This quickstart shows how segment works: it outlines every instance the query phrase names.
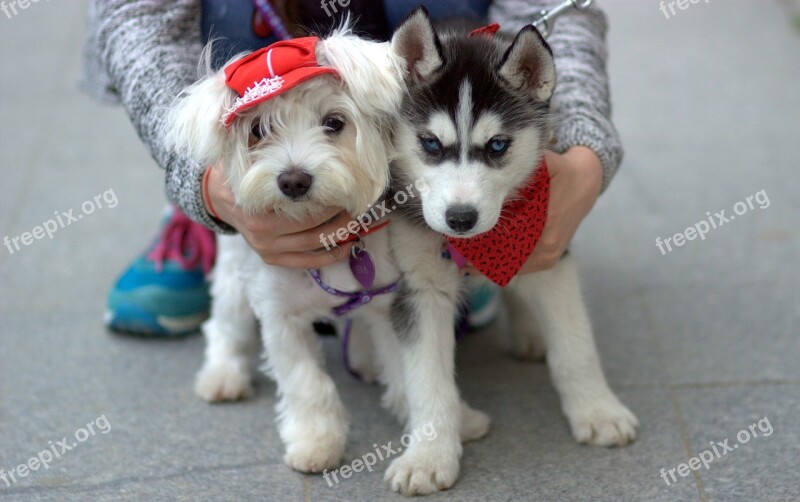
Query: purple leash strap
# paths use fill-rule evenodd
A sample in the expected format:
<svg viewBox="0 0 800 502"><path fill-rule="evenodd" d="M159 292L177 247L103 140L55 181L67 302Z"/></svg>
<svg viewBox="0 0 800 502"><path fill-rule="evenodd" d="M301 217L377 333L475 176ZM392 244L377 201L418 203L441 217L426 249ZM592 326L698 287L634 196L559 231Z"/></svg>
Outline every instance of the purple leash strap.
<svg viewBox="0 0 800 502"><path fill-rule="evenodd" d="M282 21L268 0L253 0L254 5L267 23L270 25L274 34L279 38L283 40L287 40L293 38L289 33Z"/></svg>
<svg viewBox="0 0 800 502"><path fill-rule="evenodd" d="M399 280L381 288L356 292L345 292L334 288L328 285L322 280L319 269L309 269L309 273L315 281L323 290L332 295L344 298L348 298L346 302L332 309L332 313L338 317L344 316L351 312L357 308L370 302L374 297L395 291L399 284ZM352 320L347 317L342 340L342 354L344 366L351 375L360 380L364 379L351 367L349 361L348 350L350 335L352 327Z"/></svg>

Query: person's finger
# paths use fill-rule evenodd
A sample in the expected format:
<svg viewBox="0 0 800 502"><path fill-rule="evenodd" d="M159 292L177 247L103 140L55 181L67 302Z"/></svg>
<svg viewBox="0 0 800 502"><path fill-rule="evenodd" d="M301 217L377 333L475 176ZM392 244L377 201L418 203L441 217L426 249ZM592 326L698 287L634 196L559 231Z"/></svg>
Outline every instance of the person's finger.
<svg viewBox="0 0 800 502"><path fill-rule="evenodd" d="M341 208L329 208L321 213L316 215L297 220L290 219L271 211L260 213L252 213L244 216L246 229L253 235L270 239L271 242L283 235L293 234L303 232L313 228L335 217L341 212Z"/></svg>
<svg viewBox="0 0 800 502"><path fill-rule="evenodd" d="M353 219L346 213L342 212L341 214L323 224L301 232L289 234L280 235L272 241L274 251L279 253L288 252L302 252L313 251L319 249L329 249L337 246L337 239L336 234L341 228L347 230L347 226Z"/></svg>
<svg viewBox="0 0 800 502"><path fill-rule="evenodd" d="M353 243L347 243L329 251L321 253L297 252L284 253L262 257L265 262L271 265L298 269L321 268L348 259Z"/></svg>

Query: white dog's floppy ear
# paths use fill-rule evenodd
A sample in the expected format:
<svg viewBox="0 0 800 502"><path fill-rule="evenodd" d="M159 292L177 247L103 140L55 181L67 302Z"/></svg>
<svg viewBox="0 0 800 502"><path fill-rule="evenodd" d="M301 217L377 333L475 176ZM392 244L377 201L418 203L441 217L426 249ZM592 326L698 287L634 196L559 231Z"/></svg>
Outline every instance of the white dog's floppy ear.
<svg viewBox="0 0 800 502"><path fill-rule="evenodd" d="M371 115L377 113L394 115L399 107L405 88L402 76L403 68L396 58L391 57L388 43L377 43L357 37L352 32L348 17L343 26L336 30L328 37L319 41L316 48L316 54L320 64L334 67L352 96L364 112Z"/></svg>
<svg viewBox="0 0 800 502"><path fill-rule="evenodd" d="M221 70L204 78L186 89L179 95L170 111L165 130L167 144L175 150L186 154L193 159L204 164L213 164L219 160L224 150L227 133L222 121L223 116L232 105L237 93L225 85L225 73Z"/></svg>
<svg viewBox="0 0 800 502"><path fill-rule="evenodd" d="M427 80L445 64L441 43L435 31L430 17L427 10L424 6L420 6L411 13L395 31L391 41L392 50L396 56L405 61L407 72L407 78L412 82L423 82Z"/></svg>
<svg viewBox="0 0 800 502"><path fill-rule="evenodd" d="M520 31L504 55L498 70L498 75L516 89L526 88L537 101L546 101L551 98L556 84L556 72L552 52L549 46L535 27L528 25Z"/></svg>

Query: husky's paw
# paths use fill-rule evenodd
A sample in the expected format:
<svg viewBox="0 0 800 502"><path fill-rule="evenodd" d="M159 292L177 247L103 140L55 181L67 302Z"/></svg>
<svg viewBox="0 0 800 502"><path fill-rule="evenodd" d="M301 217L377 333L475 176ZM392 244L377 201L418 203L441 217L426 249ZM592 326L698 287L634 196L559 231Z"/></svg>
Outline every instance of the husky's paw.
<svg viewBox="0 0 800 502"><path fill-rule="evenodd" d="M575 406L565 407L565 411L571 426L573 436L578 442L598 446L624 446L634 441L637 435L638 420L632 412L619 401L617 397L612 394L602 399L598 399L581 403Z"/></svg>
<svg viewBox="0 0 800 502"><path fill-rule="evenodd" d="M248 397L252 392L249 372L239 363L235 361L229 361L210 365L205 365L197 375L194 388L196 395L209 402L232 401Z"/></svg>
<svg viewBox="0 0 800 502"><path fill-rule="evenodd" d="M462 401L461 408L460 436L462 442L466 442L476 440L481 438L489 432L491 420L489 416L485 413L471 408L466 402Z"/></svg>
<svg viewBox="0 0 800 502"><path fill-rule="evenodd" d="M459 451L454 448L443 448L442 445L417 443L410 446L408 450L399 458L393 461L385 473L384 480L390 484L392 490L400 493L406 496L431 494L441 490L445 490L453 486L459 474Z"/></svg>
<svg viewBox="0 0 800 502"><path fill-rule="evenodd" d="M344 452L344 442L332 437L309 437L309 438L293 442L288 444L286 453L284 457L284 462L290 467L298 471L309 473L319 473L326 469L332 469L339 466Z"/></svg>

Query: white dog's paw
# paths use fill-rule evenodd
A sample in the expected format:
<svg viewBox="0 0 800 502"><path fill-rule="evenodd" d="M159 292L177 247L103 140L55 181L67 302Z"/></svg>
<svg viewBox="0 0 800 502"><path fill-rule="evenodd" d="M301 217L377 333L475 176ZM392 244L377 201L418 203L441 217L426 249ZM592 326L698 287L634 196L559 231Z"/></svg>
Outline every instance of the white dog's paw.
<svg viewBox="0 0 800 502"><path fill-rule="evenodd" d="M604 398L583 402L578 405L564 408L570 424L573 435L578 442L598 446L624 446L634 441L637 435L638 420L632 412L619 401L617 397L612 394Z"/></svg>
<svg viewBox="0 0 800 502"><path fill-rule="evenodd" d="M491 418L485 413L471 408L466 402L462 401L461 406L460 436L462 442L466 442L476 440L482 438L490 431Z"/></svg>
<svg viewBox="0 0 800 502"><path fill-rule="evenodd" d="M239 363L235 361L229 361L210 365L205 365L197 375L195 383L195 393L203 399L209 402L232 401L248 397L252 391L249 372Z"/></svg>
<svg viewBox="0 0 800 502"><path fill-rule="evenodd" d="M317 435L309 433L306 437L287 443L287 450L283 460L287 465L296 470L309 473L317 473L340 466L345 447L345 438L334 434Z"/></svg>
<svg viewBox="0 0 800 502"><path fill-rule="evenodd" d="M384 480L390 484L392 490L400 493L406 496L431 494L441 490L445 490L453 486L459 474L459 451L455 448L442 447L442 445L418 443L410 446L406 452L399 458L393 461L385 473Z"/></svg>

